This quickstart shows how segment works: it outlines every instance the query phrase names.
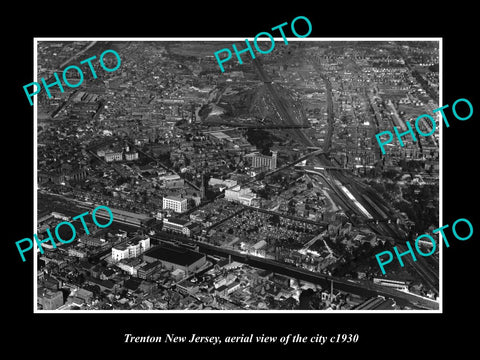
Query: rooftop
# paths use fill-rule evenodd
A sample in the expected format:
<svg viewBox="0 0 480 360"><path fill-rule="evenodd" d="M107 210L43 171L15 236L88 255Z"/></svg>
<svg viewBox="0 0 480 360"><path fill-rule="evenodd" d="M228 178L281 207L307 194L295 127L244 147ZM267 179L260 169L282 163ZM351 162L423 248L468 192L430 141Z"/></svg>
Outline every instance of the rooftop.
<svg viewBox="0 0 480 360"><path fill-rule="evenodd" d="M198 252L174 246L166 245L160 245L144 253L143 255L155 258L162 261L167 261L171 263L184 266L188 266L194 263L200 259L205 256L205 255Z"/></svg>
<svg viewBox="0 0 480 360"><path fill-rule="evenodd" d="M172 195L164 197L164 199L178 201L183 201L185 200L186 202L186 199L179 196L173 196Z"/></svg>
<svg viewBox="0 0 480 360"><path fill-rule="evenodd" d="M153 261L155 262L148 263L142 266L141 269L145 271L147 271L159 265L159 261Z"/></svg>
<svg viewBox="0 0 480 360"><path fill-rule="evenodd" d="M174 217L169 217L171 218L164 218L164 221L171 223L174 223L180 225L184 225L188 223L190 221L188 220L182 219Z"/></svg>

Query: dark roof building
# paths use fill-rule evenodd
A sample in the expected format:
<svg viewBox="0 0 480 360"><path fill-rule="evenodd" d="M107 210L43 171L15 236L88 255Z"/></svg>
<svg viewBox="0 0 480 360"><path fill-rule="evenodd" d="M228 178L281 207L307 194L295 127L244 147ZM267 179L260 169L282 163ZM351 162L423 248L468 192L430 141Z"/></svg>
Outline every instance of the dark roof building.
<svg viewBox="0 0 480 360"><path fill-rule="evenodd" d="M195 251L176 246L163 244L153 248L144 253L143 257L146 262L160 261L164 267L170 270L181 269L186 273L197 270L206 263L206 255Z"/></svg>
<svg viewBox="0 0 480 360"><path fill-rule="evenodd" d="M137 290L141 283L141 280L133 278L130 278L124 282L124 288L128 290L129 292L133 292Z"/></svg>
<svg viewBox="0 0 480 360"><path fill-rule="evenodd" d="M107 280L99 279L91 277L92 278L87 279L87 280L90 284L97 285L98 285L101 291L103 291L108 290L113 291L115 287L115 282L111 280Z"/></svg>
<svg viewBox="0 0 480 360"><path fill-rule="evenodd" d="M137 272L138 277L144 279L150 279L153 273L161 266L161 262L157 260L146 264L139 268Z"/></svg>

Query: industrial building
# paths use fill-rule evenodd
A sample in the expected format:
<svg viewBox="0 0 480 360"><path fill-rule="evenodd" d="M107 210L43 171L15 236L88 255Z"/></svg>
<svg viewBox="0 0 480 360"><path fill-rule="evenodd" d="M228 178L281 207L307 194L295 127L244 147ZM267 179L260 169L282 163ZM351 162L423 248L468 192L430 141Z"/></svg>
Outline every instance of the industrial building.
<svg viewBox="0 0 480 360"><path fill-rule="evenodd" d="M174 174L170 175L166 175L159 177L159 180L162 181L164 187L169 188L182 188L184 185L184 179L182 178L177 174Z"/></svg>
<svg viewBox="0 0 480 360"><path fill-rule="evenodd" d="M148 250L150 247L150 238L146 236L135 236L135 237L120 244L116 245L112 248L112 260L116 262L121 261L119 260L126 259L136 257Z"/></svg>
<svg viewBox="0 0 480 360"><path fill-rule="evenodd" d="M170 209L178 213L182 213L186 211L187 209L187 199L176 196L168 196L163 198L163 209Z"/></svg>
<svg viewBox="0 0 480 360"><path fill-rule="evenodd" d="M195 251L172 245L163 244L149 250L143 254L143 259L148 263L159 261L161 262L162 266L170 270L174 270L179 269L183 271L187 274L196 271L206 263L206 255Z"/></svg>
<svg viewBox="0 0 480 360"><path fill-rule="evenodd" d="M277 151L272 151L272 156L265 155L258 153L254 153L245 155L245 158L250 158L252 162L252 167L255 168L265 168L271 170L272 170L276 169L277 165Z"/></svg>
<svg viewBox="0 0 480 360"><path fill-rule="evenodd" d="M240 185L238 185L230 189L226 189L225 192L225 199L229 201L239 202L240 203L244 205L251 206L253 201L256 197L256 194L252 192L253 191L249 188L243 188L242 189Z"/></svg>
<svg viewBox="0 0 480 360"><path fill-rule="evenodd" d="M187 226L191 222L188 220L181 219L177 218L172 217L168 218L163 218L163 229L166 230L171 230L171 231L184 234L188 236L189 235Z"/></svg>

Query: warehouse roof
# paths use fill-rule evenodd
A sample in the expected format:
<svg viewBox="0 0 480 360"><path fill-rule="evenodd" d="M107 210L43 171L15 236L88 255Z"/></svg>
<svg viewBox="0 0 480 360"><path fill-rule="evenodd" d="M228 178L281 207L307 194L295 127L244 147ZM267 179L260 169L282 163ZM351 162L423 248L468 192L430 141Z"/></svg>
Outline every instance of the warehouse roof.
<svg viewBox="0 0 480 360"><path fill-rule="evenodd" d="M198 252L171 245L160 245L153 248L144 253L144 255L157 259L161 261L166 261L175 264L184 266L188 266L194 263L200 259L205 256L205 255Z"/></svg>

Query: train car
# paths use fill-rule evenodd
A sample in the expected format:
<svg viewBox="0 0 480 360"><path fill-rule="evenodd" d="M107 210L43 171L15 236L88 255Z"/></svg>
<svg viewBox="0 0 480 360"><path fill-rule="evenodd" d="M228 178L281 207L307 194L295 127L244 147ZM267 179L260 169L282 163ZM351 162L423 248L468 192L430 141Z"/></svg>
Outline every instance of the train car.
<svg viewBox="0 0 480 360"><path fill-rule="evenodd" d="M378 214L383 218L381 219L387 220L388 218L388 217L384 211L369 198L366 194L362 194L362 197L367 201L369 205L373 207Z"/></svg>

